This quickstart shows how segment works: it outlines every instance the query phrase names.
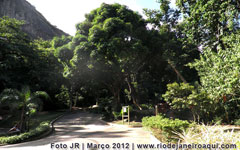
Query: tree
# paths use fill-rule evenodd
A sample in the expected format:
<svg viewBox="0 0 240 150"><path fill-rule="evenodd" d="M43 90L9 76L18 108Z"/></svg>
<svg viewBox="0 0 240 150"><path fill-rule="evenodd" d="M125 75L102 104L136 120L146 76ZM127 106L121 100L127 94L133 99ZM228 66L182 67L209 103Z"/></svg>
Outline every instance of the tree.
<svg viewBox="0 0 240 150"><path fill-rule="evenodd" d="M170 1L168 0L158 0L156 1L160 4L160 8L159 10L145 9L144 8L144 13L147 17L147 21L151 24L153 28L158 28L162 33L167 32L167 33L171 32L176 29L180 20L180 11L176 9L170 7Z"/></svg>
<svg viewBox="0 0 240 150"><path fill-rule="evenodd" d="M40 39L37 40L33 41L34 49L38 54L39 58L33 62L35 62L34 68L30 71L34 73L30 76L27 77L29 77L31 82L29 84L33 90L46 91L49 95L51 98L51 102L50 100L46 101L44 101L44 110L58 109L55 107L59 105L55 104L58 103L57 98L56 100L55 95L59 93L60 91L61 86L67 82L62 73L64 69L64 66L59 62L57 57L54 56L54 48L52 48L51 41L44 41Z"/></svg>
<svg viewBox="0 0 240 150"><path fill-rule="evenodd" d="M239 28L239 17L240 5L239 1L235 0L222 1L218 0L200 0L196 1L190 0L177 0L176 3L182 13L184 17L185 27L185 32L189 40L198 45L203 47L207 46L211 46L212 50L216 50L216 48L219 44L224 50L226 47L222 40L226 36L236 32Z"/></svg>
<svg viewBox="0 0 240 150"><path fill-rule="evenodd" d="M240 55L239 35L231 35L223 38L223 43L228 43L229 47L223 50L219 45L217 52L212 51L211 47L207 49L205 49L203 54L202 54L200 59L195 61L194 63L190 64L190 66L195 68L198 72L200 79L202 87L206 90L210 98L214 100L216 108L216 116L220 116L224 121L230 123L239 116L240 101L239 99L240 95L239 90L239 73Z"/></svg>
<svg viewBox="0 0 240 150"><path fill-rule="evenodd" d="M147 17L147 21L153 28L158 30L161 37L161 42L163 43L161 49L163 49L163 53L162 58L168 65L167 66L166 74L169 75L164 79L168 81L164 84L166 85L170 82L178 81L185 82L193 82L199 79L198 78L196 70L189 68L186 64L193 61L199 57L199 52L197 46L187 40L186 39L186 34L183 32L185 23L180 22L181 18L180 11L176 9L170 7L170 0L159 0L156 2L160 3L160 9L158 10L144 9L144 12Z"/></svg>
<svg viewBox="0 0 240 150"><path fill-rule="evenodd" d="M125 88L130 97L130 100L140 109L140 99L138 81L141 73L147 71L145 70L152 60L155 60L161 57L162 52L159 34L154 30L148 30L146 27L146 23L140 15L124 6L117 4L110 5L106 4L102 4L100 8L93 10L91 13L86 15L86 20L78 25L77 26L78 31L76 35L73 39L73 45L75 45L75 53L73 58L71 61L75 67L74 72L81 72L85 71L93 73L99 76L92 78L98 79L94 82L98 82L108 88L113 94L115 101L115 106L120 106L121 100L120 98L122 89ZM85 64L85 67L79 67Z"/></svg>
<svg viewBox="0 0 240 150"><path fill-rule="evenodd" d="M28 84L28 82L30 70L35 71L31 69L34 67L34 61L38 60L38 56L36 52L34 50L33 52L33 47L31 43L31 40L20 30L20 26L24 23L23 22L12 19L5 17L4 18L0 18L0 50L1 48L0 55L0 71L1 73L0 78L1 92L4 88L9 87L20 88L22 84Z"/></svg>
<svg viewBox="0 0 240 150"><path fill-rule="evenodd" d="M60 89L62 89L67 90L68 98L70 98L66 100L67 102L68 100L70 112L72 110L73 96L73 95L75 92L75 83L72 78L71 73L71 67L72 67L71 63L70 59L71 60L73 56L72 43L72 37L70 36L63 36L60 38L56 37L51 41L52 45L53 50L54 48L54 53L55 57L57 57L60 63L63 65L64 69L62 70L62 74L64 78L65 82L64 83L65 87ZM67 91L65 91L57 95L66 95L63 93ZM60 96L56 96L58 97Z"/></svg>
<svg viewBox="0 0 240 150"><path fill-rule="evenodd" d="M0 73L0 92L4 90L9 88L14 89L21 90L22 86L27 85L34 91L46 91L54 101L54 97L60 90L61 85L64 83L64 79L62 73L63 68L62 64L58 62L58 59L54 55L54 50L51 46L51 43L48 41L44 41L40 39L33 41L23 32L21 31L21 27L24 23L23 21L19 21L15 19L11 19L7 17L2 17L4 18L0 18ZM49 101L44 101L44 109L54 109L53 102Z"/></svg>

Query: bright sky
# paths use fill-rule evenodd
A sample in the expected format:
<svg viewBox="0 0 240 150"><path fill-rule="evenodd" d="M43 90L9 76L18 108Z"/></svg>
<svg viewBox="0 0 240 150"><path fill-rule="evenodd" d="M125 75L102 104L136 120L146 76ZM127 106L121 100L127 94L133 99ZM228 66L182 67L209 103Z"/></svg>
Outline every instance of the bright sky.
<svg viewBox="0 0 240 150"><path fill-rule="evenodd" d="M155 0L26 0L29 2L34 6L35 6L38 11L42 13L45 18L53 25L57 26L58 28L71 35L74 35L76 31L75 26L78 23L84 21L84 15L94 9L100 7L101 3L105 2L109 4L114 3L118 3L126 5L131 9L135 11L137 11L142 14L142 9L144 8L155 9L159 9L159 4L155 2L157 1Z"/></svg>

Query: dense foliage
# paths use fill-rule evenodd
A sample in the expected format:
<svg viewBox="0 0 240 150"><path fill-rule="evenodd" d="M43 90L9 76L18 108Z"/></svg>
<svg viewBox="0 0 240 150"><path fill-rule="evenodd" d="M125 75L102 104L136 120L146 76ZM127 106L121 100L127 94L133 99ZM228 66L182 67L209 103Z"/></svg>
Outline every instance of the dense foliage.
<svg viewBox="0 0 240 150"><path fill-rule="evenodd" d="M56 57L54 57L53 52L49 49L47 49L49 42L40 40L36 41L32 41L26 34L22 32L20 28L23 23L19 21L5 17L6 18L0 18L0 47L1 51L0 52L0 91L2 92L4 89L9 88L20 90L24 87L29 86L32 91L45 91L53 98L55 94L59 92L59 88L63 83L63 79L61 71L62 67L58 61ZM53 107L53 103L49 101L44 101L44 109L51 109L48 107Z"/></svg>
<svg viewBox="0 0 240 150"><path fill-rule="evenodd" d="M180 114L182 110L183 111L189 110L191 111L193 116L193 120L198 122L202 121L207 122L212 120L213 115L215 112L215 102L210 99L205 91L203 91L197 90L197 88L193 86L186 83L177 84L179 83L177 83L167 84L168 89L164 95L163 96L164 100L172 107L170 108L177 110Z"/></svg>
<svg viewBox="0 0 240 150"><path fill-rule="evenodd" d="M70 42L56 49L57 56L64 56L64 59L60 58L65 67L64 72L65 77L69 79L71 92L69 93L78 93L87 96L90 91L95 100L112 96L114 100L112 103L115 111L120 111L121 104L134 104L137 109L142 109L140 103L156 103L162 98L158 97L165 91L167 82L179 80L179 76L183 80L187 74L182 75L183 70L188 72L192 71L191 77L187 78L187 82L197 78L193 70L183 65L198 57L198 52L181 47L182 43L174 32L168 31L164 32L164 27L160 33L155 29L147 29L147 22L137 13L124 6L117 4L110 5L106 4L102 4L100 8L94 10L90 13L86 15L86 20L76 26L77 32ZM182 57L173 59L175 55Z"/></svg>
<svg viewBox="0 0 240 150"><path fill-rule="evenodd" d="M239 68L240 54L239 35L232 35L225 38L224 42L228 43L229 47L224 50L220 47L219 47L217 52L215 52L210 49L206 49L200 59L196 61L189 66L195 67L199 74L201 83L203 89L205 89L210 98L214 101L215 111L219 113L216 115L223 119L225 122L232 123L239 117L240 113L239 108L240 108L239 89Z"/></svg>
<svg viewBox="0 0 240 150"><path fill-rule="evenodd" d="M177 0L176 3L182 14L183 14L184 18L185 26L184 24L185 29L184 30L189 40L199 46L211 46L212 50L216 50L216 48L219 44L224 50L226 46L222 43L223 38L231 34L232 33L236 33L239 29L239 15L240 9L239 1L235 0L220 1L218 0L200 0L196 1L188 0Z"/></svg>

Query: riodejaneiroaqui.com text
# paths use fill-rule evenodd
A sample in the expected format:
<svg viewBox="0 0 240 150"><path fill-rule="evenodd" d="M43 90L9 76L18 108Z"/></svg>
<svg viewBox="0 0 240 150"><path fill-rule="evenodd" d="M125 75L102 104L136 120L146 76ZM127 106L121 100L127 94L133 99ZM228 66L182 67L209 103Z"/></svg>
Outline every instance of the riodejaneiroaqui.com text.
<svg viewBox="0 0 240 150"><path fill-rule="evenodd" d="M189 144L172 144L170 143L166 144L162 143L156 144L145 144L125 143L113 143L109 144L83 143L51 143L50 146L50 148L54 150L55 149L62 150L60 149L69 150L86 150L90 149L101 150L107 150L105 149L112 150L116 149L121 150L125 149L128 150L135 150L142 149L140 150L147 149L161 150L166 149L175 149L173 150L182 149L226 149L236 149L238 145L234 144L217 144L219 143L213 144L193 144L195 143Z"/></svg>

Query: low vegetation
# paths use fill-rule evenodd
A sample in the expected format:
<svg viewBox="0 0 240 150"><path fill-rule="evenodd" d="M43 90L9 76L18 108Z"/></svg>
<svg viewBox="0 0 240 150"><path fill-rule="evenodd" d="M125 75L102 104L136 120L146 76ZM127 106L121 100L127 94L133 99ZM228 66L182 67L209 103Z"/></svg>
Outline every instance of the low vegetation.
<svg viewBox="0 0 240 150"><path fill-rule="evenodd" d="M165 118L165 117L161 115L157 115L159 116L147 117L143 118L142 120L142 124L143 126L151 129L154 133L160 140L166 142L170 142L174 141L176 136L175 132L181 132L187 129L191 124L187 121L185 121L177 119L173 119Z"/></svg>
<svg viewBox="0 0 240 150"><path fill-rule="evenodd" d="M216 125L212 126L202 125L197 125L195 126L190 128L180 133L179 132L175 132L178 138L177 139L179 142L189 144L189 143L202 144L214 144L218 143L219 145L226 144L236 144L238 150L240 147L240 130L239 126L238 128L231 126L224 126Z"/></svg>
<svg viewBox="0 0 240 150"><path fill-rule="evenodd" d="M50 130L50 125L49 123L51 122L47 121L49 122L43 122L38 126L34 129L32 129L28 132L22 133L18 135L8 136L4 136L0 137L0 144L12 144L21 142L31 139L35 138Z"/></svg>
<svg viewBox="0 0 240 150"><path fill-rule="evenodd" d="M41 113L35 116L35 118L32 118L30 122L29 123L29 131L22 133L17 133L14 135L7 133L3 135L0 136L0 144L12 144L30 140L36 138L45 134L51 130L50 122L59 116L63 114L63 112L44 112L46 113ZM8 127L6 128L12 127L12 126L16 121L17 118L15 116L14 119L9 118L9 121L5 120L3 124L0 124L3 127Z"/></svg>
<svg viewBox="0 0 240 150"><path fill-rule="evenodd" d="M173 143L190 144L194 143L195 144L214 144L218 143L219 145L226 144L236 144L239 149L240 147L240 127L225 125L227 126L219 125L199 125L195 123L190 124L188 121L184 121L176 119L175 120L166 118L160 115L161 116L147 117L143 118L142 123L144 127L146 127L152 131L155 137L159 139L159 141L166 143L170 143L169 142Z"/></svg>

